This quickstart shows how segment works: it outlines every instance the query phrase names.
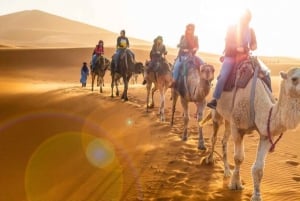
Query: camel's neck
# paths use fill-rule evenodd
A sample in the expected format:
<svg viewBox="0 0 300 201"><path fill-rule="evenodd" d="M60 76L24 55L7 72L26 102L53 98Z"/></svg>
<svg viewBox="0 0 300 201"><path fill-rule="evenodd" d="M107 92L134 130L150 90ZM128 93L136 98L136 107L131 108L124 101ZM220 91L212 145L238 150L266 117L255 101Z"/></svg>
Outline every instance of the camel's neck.
<svg viewBox="0 0 300 201"><path fill-rule="evenodd" d="M195 95L197 98L195 99L204 99L209 93L211 86L210 82L206 80L202 79L200 79L199 84L198 84L196 89L195 91Z"/></svg>
<svg viewBox="0 0 300 201"><path fill-rule="evenodd" d="M271 122L272 126L272 130L278 131L280 130L283 132L287 130L288 129L293 129L297 127L297 126L300 122L300 100L297 98L290 97L285 91L285 90L282 83L281 85L280 94L278 102L274 105L273 111L271 119L274 119L274 123Z"/></svg>

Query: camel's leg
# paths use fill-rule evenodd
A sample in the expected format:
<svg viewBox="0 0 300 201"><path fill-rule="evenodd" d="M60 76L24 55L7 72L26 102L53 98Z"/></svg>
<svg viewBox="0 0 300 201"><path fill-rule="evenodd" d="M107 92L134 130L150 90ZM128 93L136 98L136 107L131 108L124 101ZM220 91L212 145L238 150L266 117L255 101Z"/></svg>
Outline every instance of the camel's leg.
<svg viewBox="0 0 300 201"><path fill-rule="evenodd" d="M161 86L159 90L160 94L160 106L159 110L160 118L161 122L164 122L165 120L164 108L165 104L165 91L164 87Z"/></svg>
<svg viewBox="0 0 300 201"><path fill-rule="evenodd" d="M135 84L139 83L137 82L138 78L138 74L134 74L134 84Z"/></svg>
<svg viewBox="0 0 300 201"><path fill-rule="evenodd" d="M103 88L102 90L103 83L103 79L101 77L99 81L100 89L100 93L103 93Z"/></svg>
<svg viewBox="0 0 300 201"><path fill-rule="evenodd" d="M228 154L227 145L230 135L230 122L229 122L225 120L225 128L224 135L222 141L223 160L224 166L224 177L228 177L231 176L231 172L228 161L228 157L227 152Z"/></svg>
<svg viewBox="0 0 300 201"><path fill-rule="evenodd" d="M101 85L100 84L100 79L101 79L99 75L97 77L97 86Z"/></svg>
<svg viewBox="0 0 300 201"><path fill-rule="evenodd" d="M96 76L92 75L92 87L91 89L93 92L94 88L94 81L95 77Z"/></svg>
<svg viewBox="0 0 300 201"><path fill-rule="evenodd" d="M113 99L114 95L113 92L114 88L115 78L114 77L114 73L112 73L111 77L112 75L111 89L111 96Z"/></svg>
<svg viewBox="0 0 300 201"><path fill-rule="evenodd" d="M181 99L181 103L183 110L184 114L183 116L184 122L184 126L183 131L182 140L185 141L188 139L188 130L189 118L188 103L182 96Z"/></svg>
<svg viewBox="0 0 300 201"><path fill-rule="evenodd" d="M146 112L150 111L149 110L149 100L150 92L152 84L151 82L147 82L146 88L147 92L146 103Z"/></svg>
<svg viewBox="0 0 300 201"><path fill-rule="evenodd" d="M198 149L202 150L206 150L206 149L203 136L202 127L201 125L200 127L200 122L202 121L203 115L203 111L206 105L206 101L201 101L203 102L198 102L196 103L197 107L197 113L198 129Z"/></svg>
<svg viewBox="0 0 300 201"><path fill-rule="evenodd" d="M229 186L230 189L233 190L242 190L243 188L241 181L240 174L240 167L244 160L244 154L245 156L244 150L243 133L240 133L236 127L235 125L231 124L231 131L234 143L234 159L235 165Z"/></svg>
<svg viewBox="0 0 300 201"><path fill-rule="evenodd" d="M220 115L217 115L217 112L215 110L211 110L211 113L213 121L213 135L211 137L211 147L212 147L210 152L207 158L206 159L206 163L214 163L214 157L213 157L215 149L215 144L217 139L217 135L219 128L219 127L221 124L222 119Z"/></svg>
<svg viewBox="0 0 300 201"><path fill-rule="evenodd" d="M261 135L257 151L255 163L253 164L252 169L253 187L254 187L253 194L251 200L252 201L261 201L262 199L261 200L260 186L263 175L263 171L265 164L265 159L269 149L271 145L267 137L262 137Z"/></svg>
<svg viewBox="0 0 300 201"><path fill-rule="evenodd" d="M127 80L126 81L127 85L126 83L127 87L126 85L125 97L124 100L127 101L128 101L128 90L130 81L132 74L128 75L126 75Z"/></svg>
<svg viewBox="0 0 300 201"><path fill-rule="evenodd" d="M171 121L170 125L173 126L174 122L174 116L176 108L177 98L178 100L178 95L175 90L172 90L171 94L172 96L172 114Z"/></svg>
<svg viewBox="0 0 300 201"><path fill-rule="evenodd" d="M119 84L116 80L115 87L116 85L116 96L119 96L120 95L119 90L119 86L118 88Z"/></svg>
<svg viewBox="0 0 300 201"><path fill-rule="evenodd" d="M154 86L151 90L151 104L149 106L150 108L154 108L155 104L154 99L154 95L157 90L157 85L158 84L154 83Z"/></svg>
<svg viewBox="0 0 300 201"><path fill-rule="evenodd" d="M125 101L128 101L127 90L128 92L128 85L130 78L130 76L125 76L127 75L123 76L124 86L124 88L123 93L121 98Z"/></svg>

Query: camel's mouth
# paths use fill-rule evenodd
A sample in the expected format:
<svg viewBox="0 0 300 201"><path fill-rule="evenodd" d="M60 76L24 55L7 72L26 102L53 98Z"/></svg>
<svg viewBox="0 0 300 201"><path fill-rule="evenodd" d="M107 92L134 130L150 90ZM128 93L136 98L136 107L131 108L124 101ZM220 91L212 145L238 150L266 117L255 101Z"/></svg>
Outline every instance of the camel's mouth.
<svg viewBox="0 0 300 201"><path fill-rule="evenodd" d="M300 87L294 87L289 90L289 94L291 98L296 98L300 99Z"/></svg>

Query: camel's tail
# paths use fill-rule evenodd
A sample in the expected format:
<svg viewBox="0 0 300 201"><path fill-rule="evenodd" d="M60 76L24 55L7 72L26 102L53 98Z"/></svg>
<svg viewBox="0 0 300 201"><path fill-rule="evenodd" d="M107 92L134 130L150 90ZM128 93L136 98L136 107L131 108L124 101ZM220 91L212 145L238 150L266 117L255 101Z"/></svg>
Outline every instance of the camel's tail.
<svg viewBox="0 0 300 201"><path fill-rule="evenodd" d="M206 116L206 117L202 119L199 123L199 126L202 127L203 127L208 124L209 121L212 120L212 112L210 111Z"/></svg>

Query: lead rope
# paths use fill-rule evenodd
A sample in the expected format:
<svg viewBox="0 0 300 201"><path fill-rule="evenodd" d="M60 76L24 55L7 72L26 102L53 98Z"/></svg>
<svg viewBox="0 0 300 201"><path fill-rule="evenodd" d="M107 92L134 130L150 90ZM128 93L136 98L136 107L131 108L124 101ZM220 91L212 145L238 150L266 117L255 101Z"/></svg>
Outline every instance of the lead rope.
<svg viewBox="0 0 300 201"><path fill-rule="evenodd" d="M267 125L268 138L270 143L271 143L271 148L270 146L269 152L274 152L275 146L279 140L280 140L283 135L283 133L281 133L277 140L273 143L273 141L271 137L270 126L270 121L273 107L271 107L269 111L269 115Z"/></svg>

